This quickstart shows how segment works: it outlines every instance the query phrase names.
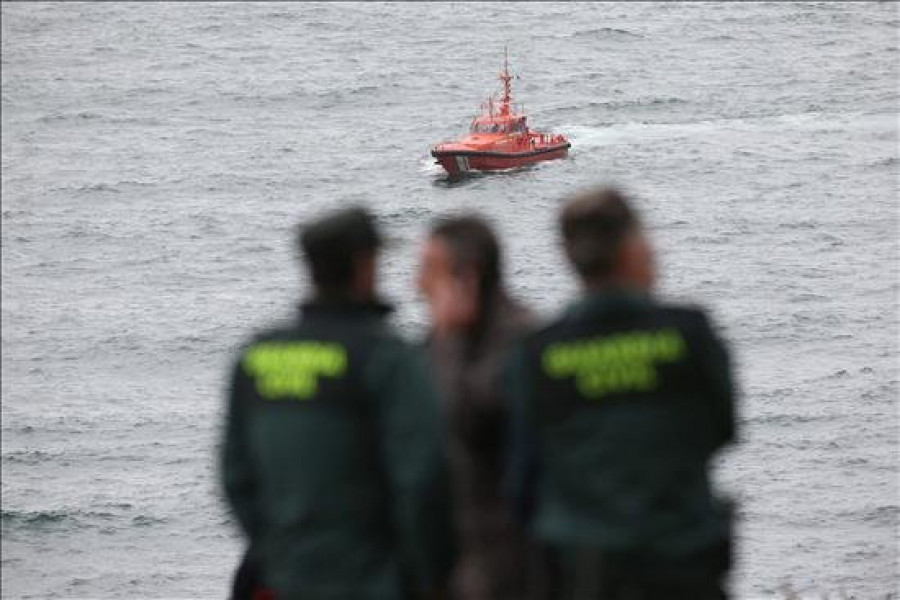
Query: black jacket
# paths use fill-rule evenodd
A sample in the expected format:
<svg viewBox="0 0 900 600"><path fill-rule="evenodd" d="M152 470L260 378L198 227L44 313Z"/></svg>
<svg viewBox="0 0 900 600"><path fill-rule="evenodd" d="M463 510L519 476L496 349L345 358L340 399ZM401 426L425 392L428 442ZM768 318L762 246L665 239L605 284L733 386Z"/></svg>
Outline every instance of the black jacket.
<svg viewBox="0 0 900 600"><path fill-rule="evenodd" d="M383 321L384 309L378 305L308 304L298 322L257 336L240 354L232 373L222 463L225 490L231 505L257 556L266 582L283 598L400 598L406 591L423 592L442 586L452 562L452 530L442 432L435 391L422 356L391 331Z"/></svg>
<svg viewBox="0 0 900 600"><path fill-rule="evenodd" d="M729 518L710 490L707 465L714 452L735 437L734 394L727 352L714 333L706 316L700 310L660 305L648 298L619 292L590 296L575 304L558 319L526 340L517 354L509 382L517 397L510 479L519 507L533 507L532 526L536 536L555 545L587 545L609 552L665 558L684 557L721 543L729 534Z"/></svg>

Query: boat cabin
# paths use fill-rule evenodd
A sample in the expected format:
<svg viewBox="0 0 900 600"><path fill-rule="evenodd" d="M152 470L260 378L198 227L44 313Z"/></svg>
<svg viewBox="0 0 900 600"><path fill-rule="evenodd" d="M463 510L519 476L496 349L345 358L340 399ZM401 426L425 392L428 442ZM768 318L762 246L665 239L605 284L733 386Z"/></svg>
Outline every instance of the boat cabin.
<svg viewBox="0 0 900 600"><path fill-rule="evenodd" d="M525 116L513 115L504 118L490 117L484 117L475 119L472 124L471 129L471 133L478 134L507 134L526 133L528 130Z"/></svg>

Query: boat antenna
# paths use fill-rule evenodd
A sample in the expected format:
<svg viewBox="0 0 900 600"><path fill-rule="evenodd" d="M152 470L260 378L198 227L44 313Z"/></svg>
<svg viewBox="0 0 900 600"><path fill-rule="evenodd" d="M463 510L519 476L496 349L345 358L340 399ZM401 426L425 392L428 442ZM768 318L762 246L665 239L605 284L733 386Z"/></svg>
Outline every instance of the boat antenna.
<svg viewBox="0 0 900 600"><path fill-rule="evenodd" d="M512 99L511 96L511 85L510 83L512 78L509 73L508 64L508 47L504 45L504 63L503 70L500 74L499 77L503 85L503 94L501 98L500 114L505 116L509 114L509 106Z"/></svg>

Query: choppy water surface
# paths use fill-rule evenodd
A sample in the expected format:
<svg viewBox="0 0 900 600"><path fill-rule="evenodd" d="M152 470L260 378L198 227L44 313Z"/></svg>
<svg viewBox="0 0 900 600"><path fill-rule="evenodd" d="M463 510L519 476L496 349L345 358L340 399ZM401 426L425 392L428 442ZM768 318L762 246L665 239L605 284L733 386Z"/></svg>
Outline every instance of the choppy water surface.
<svg viewBox="0 0 900 600"><path fill-rule="evenodd" d="M721 458L716 476L740 501L738 561L732 584L740 598L841 591L859 598L883 597L897 591L898 281L898 8L893 3L820 4L393 4L5 3L2 8L2 591L4 598L223 597L241 543L217 493L214 452L219 432L224 371L234 348L250 329L286 314L306 285L293 260L290 229L297 220L341 203L367 201L399 242L383 262L386 294L401 303L397 324L414 334L425 316L410 287L418 243L430 218L451 209L478 209L493 218L507 242L509 274L515 293L549 315L575 288L556 246L554 216L563 196L592 182L615 180L637 193L660 253L664 295L707 304L733 343L742 383L743 445ZM510 45L518 95L537 126L570 134L574 149L568 159L448 186L428 156L428 145L457 134L494 83L504 42Z"/></svg>

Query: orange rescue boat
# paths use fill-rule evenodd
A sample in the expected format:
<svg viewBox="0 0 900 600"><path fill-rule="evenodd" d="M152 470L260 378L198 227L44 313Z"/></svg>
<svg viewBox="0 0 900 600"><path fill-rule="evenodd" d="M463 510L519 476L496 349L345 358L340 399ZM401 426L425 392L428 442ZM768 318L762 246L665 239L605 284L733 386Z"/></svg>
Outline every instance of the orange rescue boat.
<svg viewBox="0 0 900 600"><path fill-rule="evenodd" d="M511 76L508 69L508 55L505 55L504 67L498 78L502 83L502 94L496 106L492 96L482 105L483 113L472 120L469 134L459 140L441 143L432 148L431 155L452 177L472 170L483 171L504 170L543 161L566 157L571 145L565 135L536 132L529 129L521 107L513 105L511 93Z"/></svg>

